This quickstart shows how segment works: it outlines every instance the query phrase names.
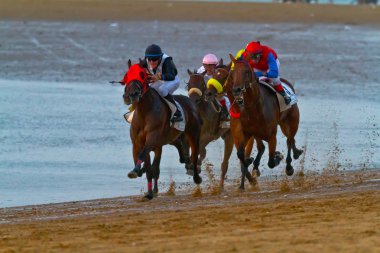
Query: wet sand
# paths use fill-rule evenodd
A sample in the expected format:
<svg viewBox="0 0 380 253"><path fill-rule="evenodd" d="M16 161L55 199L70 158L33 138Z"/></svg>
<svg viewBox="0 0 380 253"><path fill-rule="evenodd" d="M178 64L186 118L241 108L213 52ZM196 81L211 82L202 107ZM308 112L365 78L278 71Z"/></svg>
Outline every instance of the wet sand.
<svg viewBox="0 0 380 253"><path fill-rule="evenodd" d="M202 190L194 186L184 189L175 189L170 187L150 202L145 202L141 196L0 209L0 252L208 252L380 252L380 168L358 170L354 172L340 170L338 162L333 160L341 152L337 146L332 146L332 163L321 172L313 172L314 168L303 169L302 159L294 177L271 177L259 179L259 186L251 186L243 193L236 190L238 182L232 182L220 194L213 173L203 174L204 180L210 183L202 185ZM5 20L16 20L9 27L17 27L18 21L46 20L59 27L55 21L85 21L89 23L107 20L135 21L140 20L193 21L258 21L273 22L293 22L308 23L320 32L325 29L319 23L354 24L364 25L354 28L374 33L368 26L380 24L378 7L364 6L324 6L296 4L282 5L258 4L201 4L142 2L118 1L74 1L79 4L73 8L73 1L18 1L2 0L0 4L0 19ZM312 87L299 87L305 96L327 97L333 100L343 86L351 88L344 91L351 97L355 97L352 90L356 88L355 78L365 77L367 85L361 95L372 95L372 100L378 101L372 90L378 88L378 74L372 75L368 67L379 61L376 57L364 62L362 72L355 72L354 66L349 65L325 75L323 58L333 65L337 59L321 54L327 50L317 43L310 48L305 45L304 50L316 50L313 60L304 62L289 55L288 63L297 63L300 68L287 67L290 73L306 71L302 78L329 90L317 90ZM2 75L16 79L18 73L21 78L44 78L38 71L49 68L45 66L36 67L35 63L17 72L23 65L16 59L24 59L23 64L35 56L22 51L18 54L8 54L15 66L3 63ZM95 57L102 64L80 66L89 68L88 72L106 69L108 76L117 72L110 60L91 52L86 59L93 62ZM82 72L69 72L70 68L57 66L58 74L49 77L60 80L92 78ZM66 53L51 50L42 43L32 40L40 48L47 52L47 65L52 63ZM376 127L368 153L369 165L378 144L378 131ZM325 156L319 152L325 145L320 144L313 149L317 156ZM301 44L304 29L300 24L300 30L295 29ZM34 35L41 40L45 39L43 32L37 30ZM351 45L341 44L345 51L352 52ZM68 31L76 39L83 39L76 32ZM343 85L331 87L331 79ZM196 62L197 57L193 56L181 69L191 61ZM291 45L284 45L283 50L290 51ZM191 7L193 15L184 15ZM77 67L74 63L67 61L68 66ZM291 32L294 27L290 26L284 30ZM270 33L266 40L275 40ZM375 125L376 117L368 123ZM69 38L80 49L80 44ZM130 52L137 57L141 52ZM121 66L123 58L116 62ZM96 35L97 28L90 30ZM227 10L235 15L226 15ZM340 31L336 25L332 30ZM97 40L86 39L86 43ZM89 45L99 49L99 45ZM259 15L250 15L256 11ZM26 29L26 34L33 30ZM285 10L290 12L283 16ZM360 164L352 164L357 168ZM50 26L46 31L52 31Z"/></svg>
<svg viewBox="0 0 380 253"><path fill-rule="evenodd" d="M358 173L326 171L323 175L305 175L299 174L291 179L277 182L261 182L259 186L253 187L243 193L237 191L230 187L218 195L212 187L202 192L194 188L192 195L188 192L172 196L175 191L171 189L149 202L142 201L140 197L130 197L4 209L0 211L0 251L5 252L380 252L380 230L380 172L376 171L362 171Z"/></svg>
<svg viewBox="0 0 380 253"><path fill-rule="evenodd" d="M0 3L0 19L17 20L48 20L71 21L110 21L114 20L137 21L157 20L164 21L194 21L213 22L217 21L234 22L271 22L324 23L367 24L380 25L380 8L377 6L365 5L361 6L341 5L324 5L302 4L242 3L218 3L175 1L162 1L100 0L22 0L15 1L11 0L2 0Z"/></svg>

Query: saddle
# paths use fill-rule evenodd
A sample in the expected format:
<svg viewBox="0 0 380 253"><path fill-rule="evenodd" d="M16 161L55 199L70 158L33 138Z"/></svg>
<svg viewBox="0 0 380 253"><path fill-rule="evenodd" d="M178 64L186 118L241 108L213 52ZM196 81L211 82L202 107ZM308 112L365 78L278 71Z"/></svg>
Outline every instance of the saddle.
<svg viewBox="0 0 380 253"><path fill-rule="evenodd" d="M287 106L283 97L283 96L278 93L273 87L273 86L268 83L268 79L264 78L263 79L259 79L259 84L270 90L274 94L276 94L278 101L279 102L280 112L282 112L290 108L292 108L290 107L298 102L298 101L296 96L292 89L284 82L281 81L281 83L287 95L291 98L291 101Z"/></svg>

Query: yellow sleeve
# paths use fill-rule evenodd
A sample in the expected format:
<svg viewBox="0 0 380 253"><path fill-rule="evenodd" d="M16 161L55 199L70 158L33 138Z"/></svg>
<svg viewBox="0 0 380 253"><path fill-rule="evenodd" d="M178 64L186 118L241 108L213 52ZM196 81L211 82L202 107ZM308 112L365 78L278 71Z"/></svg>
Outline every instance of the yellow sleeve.
<svg viewBox="0 0 380 253"><path fill-rule="evenodd" d="M245 50L244 48L240 50L239 50L235 56L235 59L237 59L241 57ZM234 63L232 63L231 68L232 69L234 69Z"/></svg>

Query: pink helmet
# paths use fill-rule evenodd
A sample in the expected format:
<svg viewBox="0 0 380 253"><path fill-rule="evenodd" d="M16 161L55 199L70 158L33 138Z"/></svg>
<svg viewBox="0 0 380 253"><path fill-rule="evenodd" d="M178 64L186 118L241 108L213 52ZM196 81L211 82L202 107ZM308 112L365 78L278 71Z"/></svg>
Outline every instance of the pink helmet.
<svg viewBox="0 0 380 253"><path fill-rule="evenodd" d="M214 54L208 53L210 54L206 54L203 58L202 63L205 64L218 64L218 60L216 56Z"/></svg>

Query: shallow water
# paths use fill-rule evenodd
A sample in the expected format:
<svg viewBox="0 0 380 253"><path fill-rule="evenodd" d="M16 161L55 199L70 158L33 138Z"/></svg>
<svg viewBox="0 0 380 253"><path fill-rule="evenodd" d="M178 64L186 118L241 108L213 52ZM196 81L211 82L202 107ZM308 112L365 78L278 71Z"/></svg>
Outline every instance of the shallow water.
<svg viewBox="0 0 380 253"><path fill-rule="evenodd" d="M122 102L123 87L104 84L84 83L61 83L12 81L0 80L0 126L1 130L0 165L0 207L90 199L140 194L146 186L145 177L134 180L128 179L126 175L133 166L131 144L129 136L129 125L121 118L127 108ZM305 99L301 96L299 102L302 118L297 139L299 147L307 145L307 152L304 165L298 161L294 162L296 170L320 170L325 167L339 163L346 169L359 169L364 166L369 168L380 167L379 145L379 129L380 105L376 103L356 103L352 105L346 101ZM192 185L192 178L186 175L182 165L178 161L178 156L174 148L169 146L164 149L161 167L161 191L165 191L171 178L178 184ZM222 141L215 141L208 149L208 161L215 165L214 174L219 175L218 163L222 159L223 145ZM264 154L261 165L263 176L269 175L284 176L284 162L277 168L270 170L266 168L267 154ZM234 150L230 163L229 178L239 178L240 171ZM279 133L278 150L285 152L285 140ZM337 146L340 151L334 151Z"/></svg>
<svg viewBox="0 0 380 253"><path fill-rule="evenodd" d="M122 22L118 23L98 22L16 22L0 21L0 108L0 207L141 194L146 188L146 179L129 180L126 173L132 168L132 154L129 136L129 126L122 117L127 108L122 101L122 87L109 85L107 81L121 79L126 68L125 61L130 58L135 60L142 56L146 43L159 43L169 55L173 56L178 68L182 89L188 76L185 70L199 67L200 58L207 52L213 52L227 60L228 54L236 52L252 39L264 41L277 49L281 58L281 74L295 83L301 114L299 133L296 138L298 146L306 146L306 157L294 162L296 172L302 169L320 171L325 168L355 169L380 167L379 146L380 99L378 95L380 72L375 71L380 64L380 33L377 28L366 26L292 24L213 23L187 22L176 23L164 22ZM186 175L174 147L166 146L162 157L160 192L166 191L171 178L186 191L193 187L192 178ZM223 153L223 143L219 139L208 147L208 161L214 164L214 174L219 177L219 166ZM285 163L272 170L267 169L267 152L262 159L261 168L263 176L283 177ZM240 170L234 150L230 163L227 182L231 183L240 176ZM284 153L286 140L278 133L278 150ZM203 172L204 183L209 183Z"/></svg>

